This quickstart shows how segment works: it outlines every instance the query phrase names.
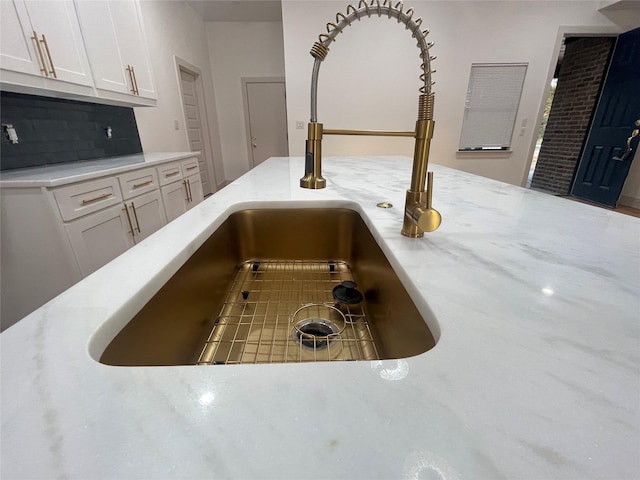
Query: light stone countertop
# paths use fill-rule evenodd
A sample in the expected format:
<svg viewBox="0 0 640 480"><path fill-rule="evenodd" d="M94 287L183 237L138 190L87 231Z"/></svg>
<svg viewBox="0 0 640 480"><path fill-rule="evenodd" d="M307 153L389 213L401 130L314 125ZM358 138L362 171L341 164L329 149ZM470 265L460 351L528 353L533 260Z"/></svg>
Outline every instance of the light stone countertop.
<svg viewBox="0 0 640 480"><path fill-rule="evenodd" d="M0 173L0 188L5 187L21 188L28 187L53 187L75 182L87 180L104 176L117 174L138 168L157 166L163 163L199 156L200 152L169 152L145 153L103 158L92 160L48 165L44 166L4 171Z"/></svg>
<svg viewBox="0 0 640 480"><path fill-rule="evenodd" d="M436 166L433 205L444 215L441 228L419 240L400 236L404 198L411 172L411 160L403 157L324 158L325 190L299 189L303 158L271 158L1 334L1 478L154 479L183 478L342 478L517 479L640 479L640 219ZM399 360L303 364L154 367L112 367L94 361L113 337L233 210L261 206L349 206L360 212L422 313L437 318L435 348L421 355ZM387 211L374 206L382 200L395 205Z"/></svg>

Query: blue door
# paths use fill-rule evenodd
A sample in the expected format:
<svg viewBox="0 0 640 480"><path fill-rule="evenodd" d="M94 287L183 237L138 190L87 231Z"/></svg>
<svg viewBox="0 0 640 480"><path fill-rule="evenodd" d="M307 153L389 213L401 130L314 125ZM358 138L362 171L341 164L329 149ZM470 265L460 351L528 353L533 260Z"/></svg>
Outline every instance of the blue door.
<svg viewBox="0 0 640 480"><path fill-rule="evenodd" d="M590 201L612 207L616 206L632 161L638 147L640 120L640 28L622 34L618 38L598 104L593 118L591 128L577 170L571 194Z"/></svg>

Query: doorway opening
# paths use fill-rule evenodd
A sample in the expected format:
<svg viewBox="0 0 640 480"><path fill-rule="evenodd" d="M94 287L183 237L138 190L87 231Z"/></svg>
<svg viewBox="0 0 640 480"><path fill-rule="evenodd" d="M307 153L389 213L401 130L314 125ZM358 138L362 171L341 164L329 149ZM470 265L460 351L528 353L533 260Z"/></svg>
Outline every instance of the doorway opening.
<svg viewBox="0 0 640 480"><path fill-rule="evenodd" d="M534 189L560 196L565 196L614 209L620 201L638 143L629 141L639 136L637 128L640 124L640 99L636 91L640 76L640 28L616 36L588 37L565 37L556 69L557 82L548 102L541 128L541 139L536 146L527 185ZM630 176L627 192L636 182L639 169Z"/></svg>
<svg viewBox="0 0 640 480"><path fill-rule="evenodd" d="M564 37L549 92L529 175L528 187L548 193L563 196L570 194L576 171L605 76L616 37Z"/></svg>
<svg viewBox="0 0 640 480"><path fill-rule="evenodd" d="M255 167L267 159L273 157L284 157L289 156L286 103L286 89L284 77L261 77L259 78L242 78L242 88L245 118L245 125L249 160L251 164L251 168Z"/></svg>
<svg viewBox="0 0 640 480"><path fill-rule="evenodd" d="M198 159L204 197L210 196L217 190L214 169L210 137L207 119L204 89L202 84L201 71L196 67L176 57L176 63L184 116L184 124L190 151L198 151L202 153Z"/></svg>

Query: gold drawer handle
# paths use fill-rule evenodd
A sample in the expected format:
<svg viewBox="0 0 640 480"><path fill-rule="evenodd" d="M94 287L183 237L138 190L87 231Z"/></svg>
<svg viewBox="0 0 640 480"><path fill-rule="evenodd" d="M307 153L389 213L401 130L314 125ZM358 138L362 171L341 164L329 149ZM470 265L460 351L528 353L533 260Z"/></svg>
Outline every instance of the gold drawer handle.
<svg viewBox="0 0 640 480"><path fill-rule="evenodd" d="M134 184L133 187L135 189L149 185L153 183L153 180L151 180L138 184Z"/></svg>
<svg viewBox="0 0 640 480"><path fill-rule="evenodd" d="M181 172L177 171L179 172L174 172L166 174L165 173L165 177L171 177L179 174Z"/></svg>
<svg viewBox="0 0 640 480"><path fill-rule="evenodd" d="M186 170L192 170L198 168L198 166L190 166L192 167L187 167Z"/></svg>
<svg viewBox="0 0 640 480"><path fill-rule="evenodd" d="M89 204L112 196L114 195L111 193L106 193L100 196L90 199L81 200L83 205Z"/></svg>

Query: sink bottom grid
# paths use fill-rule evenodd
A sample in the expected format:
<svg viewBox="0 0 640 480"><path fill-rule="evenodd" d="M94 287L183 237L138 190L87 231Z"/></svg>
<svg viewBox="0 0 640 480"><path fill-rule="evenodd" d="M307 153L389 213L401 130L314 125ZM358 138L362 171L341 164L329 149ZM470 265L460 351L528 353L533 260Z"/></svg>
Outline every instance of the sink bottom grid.
<svg viewBox="0 0 640 480"><path fill-rule="evenodd" d="M358 305L336 305L332 295L332 289L347 280L354 281L349 264L339 261L314 262L290 260L262 261L253 260L242 264L231 284L213 328L197 361L197 365L259 363L280 363L326 361L375 360L379 357L365 313L364 302ZM309 321L302 329L293 316L299 311L308 308L319 311L316 321L321 327L307 328ZM335 326L323 328L325 324Z"/></svg>

